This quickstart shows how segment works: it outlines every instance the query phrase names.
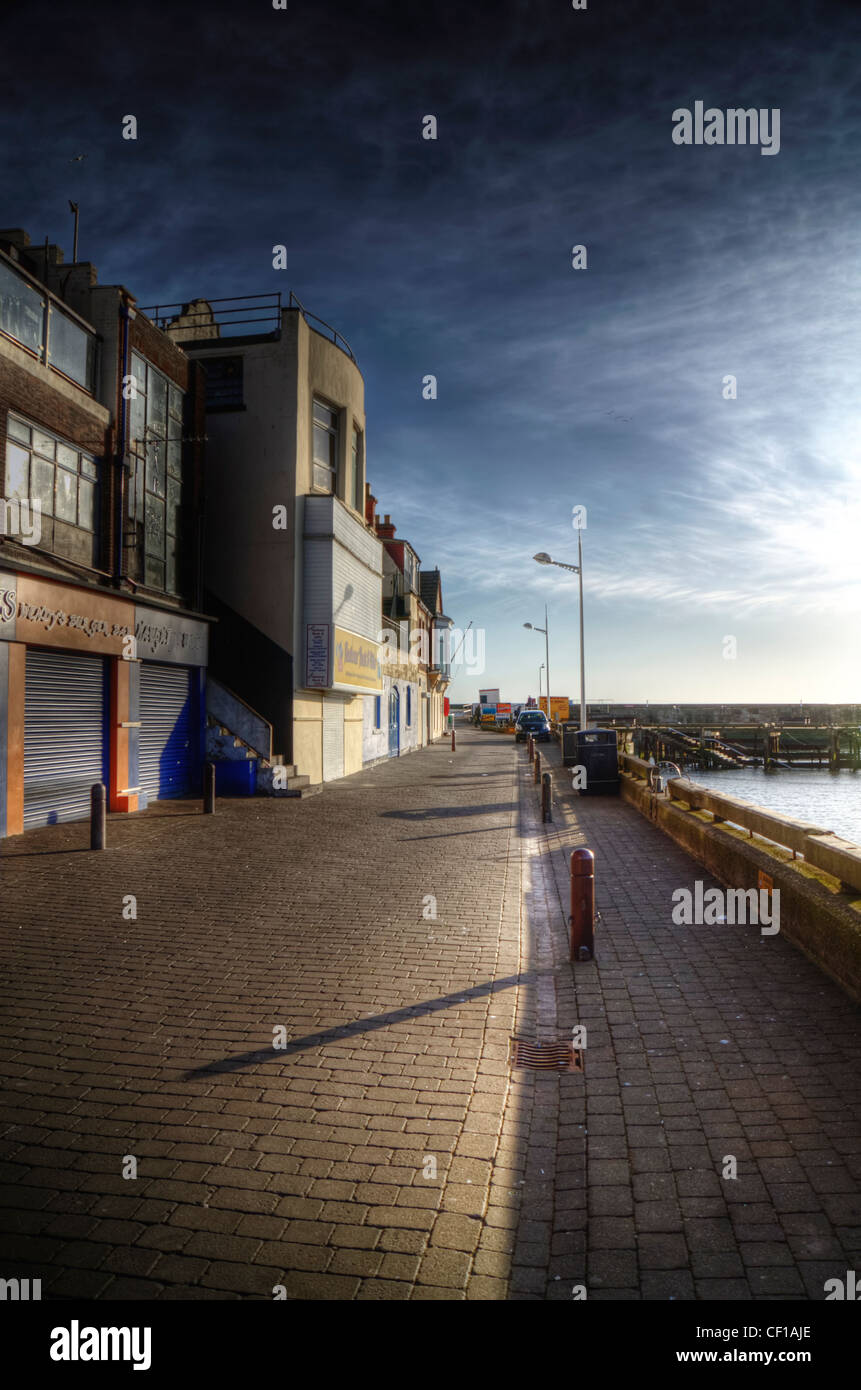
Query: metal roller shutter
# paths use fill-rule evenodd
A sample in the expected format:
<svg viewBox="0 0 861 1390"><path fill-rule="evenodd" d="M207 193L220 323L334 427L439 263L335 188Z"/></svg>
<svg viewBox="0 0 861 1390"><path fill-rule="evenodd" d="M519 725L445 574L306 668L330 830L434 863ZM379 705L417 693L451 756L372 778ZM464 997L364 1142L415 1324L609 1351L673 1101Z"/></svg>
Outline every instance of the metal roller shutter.
<svg viewBox="0 0 861 1390"><path fill-rule="evenodd" d="M140 693L139 784L149 800L184 796L190 792L196 761L195 734L189 670L183 667L159 665L143 662L140 673Z"/></svg>
<svg viewBox="0 0 861 1390"><path fill-rule="evenodd" d="M344 777L344 706L342 702L331 697L323 697L323 782Z"/></svg>
<svg viewBox="0 0 861 1390"><path fill-rule="evenodd" d="M85 818L89 814L91 786L106 781L105 730L105 663L99 658L27 649L25 670L24 829Z"/></svg>

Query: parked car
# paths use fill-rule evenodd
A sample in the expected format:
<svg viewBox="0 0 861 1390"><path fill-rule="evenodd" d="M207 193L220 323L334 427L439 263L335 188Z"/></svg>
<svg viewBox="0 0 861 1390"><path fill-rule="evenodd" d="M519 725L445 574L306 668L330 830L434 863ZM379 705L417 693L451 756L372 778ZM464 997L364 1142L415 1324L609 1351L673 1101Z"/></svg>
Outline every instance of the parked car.
<svg viewBox="0 0 861 1390"><path fill-rule="evenodd" d="M550 742L551 734L550 724L546 714L541 710L523 710L518 717L515 726L515 742L525 741L530 734L538 741Z"/></svg>

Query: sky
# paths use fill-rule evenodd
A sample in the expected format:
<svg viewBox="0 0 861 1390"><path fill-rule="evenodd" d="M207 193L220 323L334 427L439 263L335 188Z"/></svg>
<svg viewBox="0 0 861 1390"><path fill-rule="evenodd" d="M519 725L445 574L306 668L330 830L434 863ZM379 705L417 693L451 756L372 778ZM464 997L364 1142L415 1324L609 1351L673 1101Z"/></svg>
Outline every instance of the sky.
<svg viewBox="0 0 861 1390"><path fill-rule="evenodd" d="M445 609L457 628L481 632L485 661L461 665L450 694L466 702L491 685L516 702L536 693L545 640L522 625L549 626L552 694L579 697L578 577L532 561L537 551L571 564L578 558L572 509L584 508L583 557L587 698L599 701L858 701L861 697L861 265L861 5L841 1L592 0L576 11L567 0L504 0L496 4L291 0L277 11L269 0L104 6L82 2L74 11L53 2L5 18L1 224L71 248L70 197L81 205L80 256L146 304L289 290L348 339L366 381L367 475L376 498L428 568L441 568ZM780 146L674 143L674 111L704 107L780 110ZM272 246L287 246L287 269L273 270ZM122 139L125 115L137 117L138 139ZM422 138L426 115L437 118L436 140ZM572 247L586 246L586 268L574 269ZM422 394L426 376L437 377L436 400Z"/></svg>

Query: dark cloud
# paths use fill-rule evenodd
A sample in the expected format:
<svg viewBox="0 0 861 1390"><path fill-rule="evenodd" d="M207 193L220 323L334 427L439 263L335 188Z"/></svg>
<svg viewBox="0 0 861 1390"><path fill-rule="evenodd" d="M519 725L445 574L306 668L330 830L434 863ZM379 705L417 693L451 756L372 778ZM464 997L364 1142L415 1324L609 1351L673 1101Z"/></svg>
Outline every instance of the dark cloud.
<svg viewBox="0 0 861 1390"><path fill-rule="evenodd" d="M68 197L81 203L81 247L107 281L123 281L146 303L290 288L351 341L367 380L370 474L377 494L428 563L444 563L447 607L488 626L489 674L522 696L516 673L532 652L511 642L512 592L527 606L559 593L553 578L528 561L534 550L573 547L570 506L587 503L591 641L608 625L635 660L622 670L608 657L601 685L636 696L652 664L651 623L692 635L710 613L719 628L762 609L761 665L749 672L753 694L783 696L757 681L790 680L795 654L781 643L781 623L800 603L819 605L818 641L850 603L849 548L837 534L830 567L818 559L822 528L836 525L832 499L858 496L858 268L861 12L852 4L665 0L623 4L595 0L581 13L562 0L476 5L290 0L286 13L253 3L118 6L32 7L5 20L3 222L69 244ZM680 148L670 141L671 111L700 99L717 106L781 107L781 152L772 158L749 148ZM140 140L122 142L119 122L128 111L139 117ZM288 245L287 275L271 270L271 246ZM571 246L588 245L589 272L571 270ZM439 400L421 400L421 376L439 375ZM438 116L439 141L420 140L421 117ZM738 401L720 396L725 373L738 375ZM707 675L712 695L727 666Z"/></svg>

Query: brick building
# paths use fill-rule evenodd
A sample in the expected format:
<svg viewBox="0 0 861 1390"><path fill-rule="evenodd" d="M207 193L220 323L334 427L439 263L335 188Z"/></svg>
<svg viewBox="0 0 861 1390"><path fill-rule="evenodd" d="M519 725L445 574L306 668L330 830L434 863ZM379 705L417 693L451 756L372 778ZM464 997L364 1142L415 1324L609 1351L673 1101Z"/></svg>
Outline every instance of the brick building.
<svg viewBox="0 0 861 1390"><path fill-rule="evenodd" d="M57 246L32 247L25 231L0 231L0 685L0 835L87 815L92 783L105 782L111 811L141 810L149 800L198 790L203 744L208 622L200 611L204 409L202 371L137 309L134 297L123 286L100 286L90 263L66 265Z"/></svg>

